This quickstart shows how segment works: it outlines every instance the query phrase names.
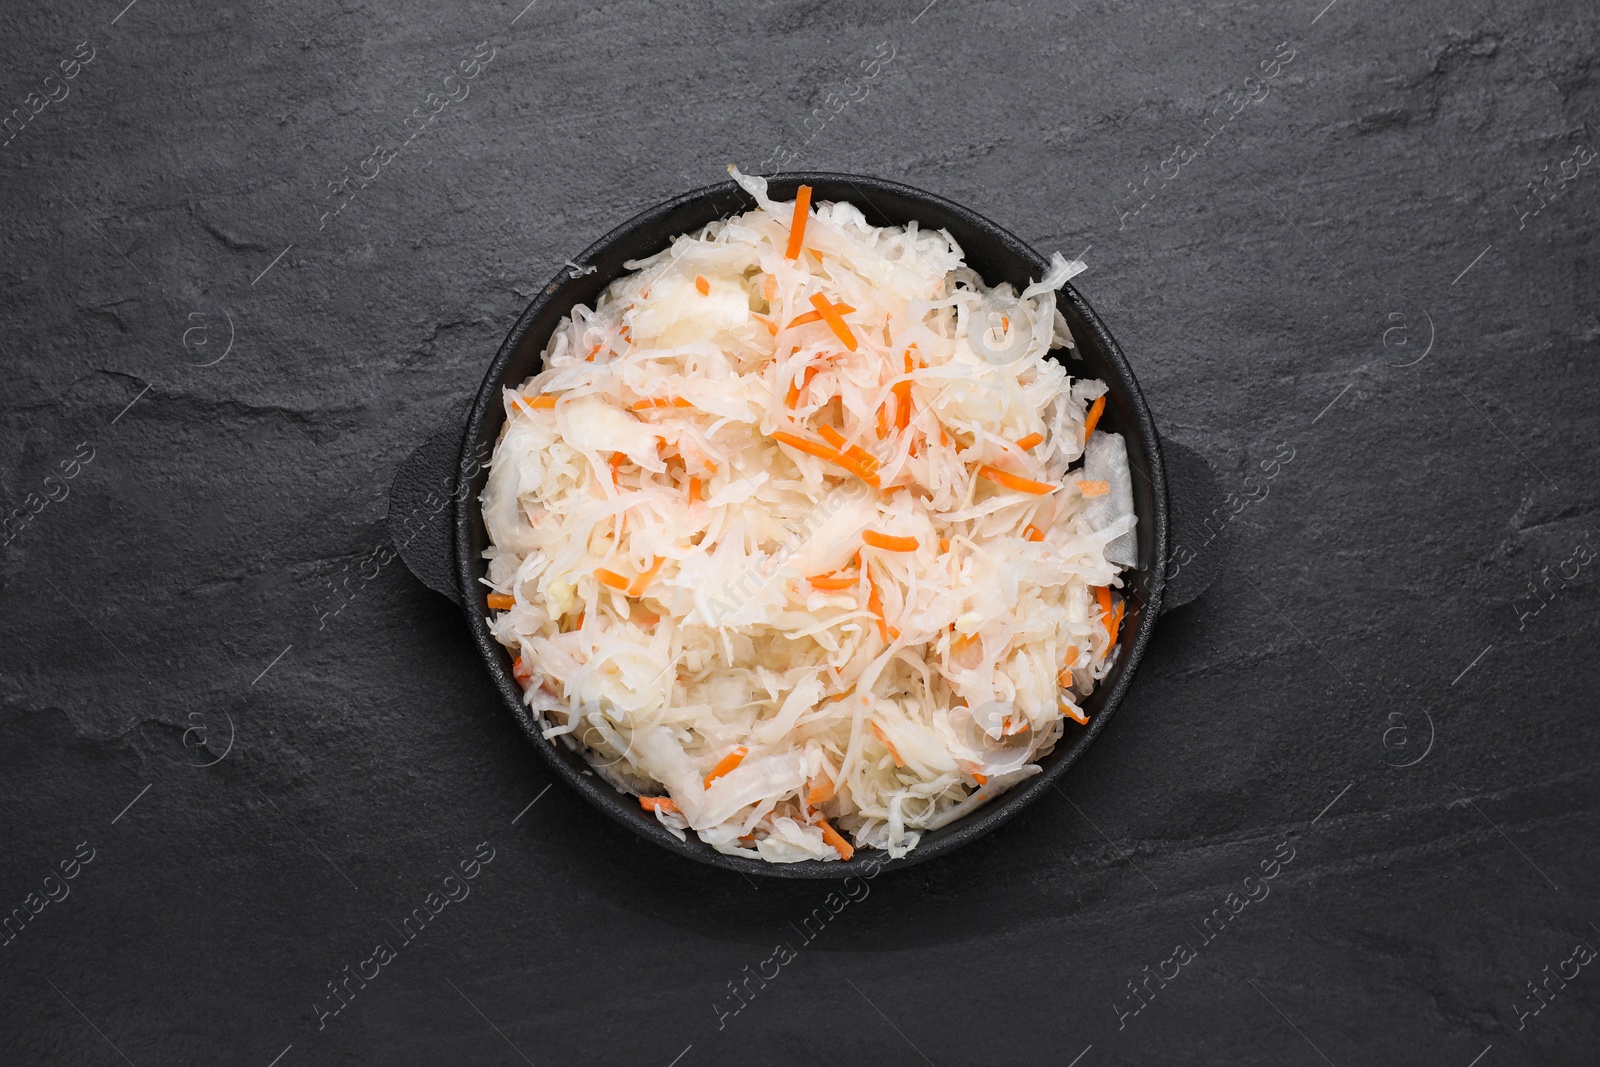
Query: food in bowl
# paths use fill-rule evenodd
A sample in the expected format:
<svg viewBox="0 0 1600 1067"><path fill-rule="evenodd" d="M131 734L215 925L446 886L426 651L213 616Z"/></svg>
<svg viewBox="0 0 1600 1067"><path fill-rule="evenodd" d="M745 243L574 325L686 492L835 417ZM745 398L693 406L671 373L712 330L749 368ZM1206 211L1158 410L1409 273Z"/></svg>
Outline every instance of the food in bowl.
<svg viewBox="0 0 1600 1067"><path fill-rule="evenodd" d="M732 172L757 207L679 237L561 320L544 347L544 370L504 394L506 418L482 496L491 631L513 656L514 674L547 737L568 745L681 839L690 830L718 851L777 863L847 859L860 847L905 856L925 834L959 819L1033 774L1064 733L1089 724L1081 704L1114 664L1125 606L1121 573L1137 563L1131 475L1122 437L1099 427L1107 386L1073 378L1048 353L1074 344L1054 298L1075 267L1057 255L1045 277L1021 290L984 284L948 233L909 226L873 227L851 203L772 202L763 179Z"/></svg>

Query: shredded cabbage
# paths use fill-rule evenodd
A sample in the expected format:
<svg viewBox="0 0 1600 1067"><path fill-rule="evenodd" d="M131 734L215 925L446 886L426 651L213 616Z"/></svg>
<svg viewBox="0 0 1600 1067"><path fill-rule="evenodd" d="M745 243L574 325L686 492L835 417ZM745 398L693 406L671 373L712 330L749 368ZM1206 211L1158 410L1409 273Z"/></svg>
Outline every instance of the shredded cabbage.
<svg viewBox="0 0 1600 1067"><path fill-rule="evenodd" d="M803 252L786 258L795 205L770 201L764 180L732 172L759 207L678 238L558 324L544 352L545 370L504 395L507 418L481 502L492 546L485 552L495 637L513 653L526 700L545 727L679 835L691 830L719 851L777 862L846 858L859 846L904 856L921 838L1040 770L1036 761L1087 718L1078 706L1114 663L1123 568L1136 563L1131 482L1123 439L1098 428L1084 441L1087 412L1105 384L1072 380L1048 350L1073 343L1054 294L1080 265L1057 258L1045 278L1024 290L985 286L948 232L872 225L849 202L819 203L804 216Z"/></svg>

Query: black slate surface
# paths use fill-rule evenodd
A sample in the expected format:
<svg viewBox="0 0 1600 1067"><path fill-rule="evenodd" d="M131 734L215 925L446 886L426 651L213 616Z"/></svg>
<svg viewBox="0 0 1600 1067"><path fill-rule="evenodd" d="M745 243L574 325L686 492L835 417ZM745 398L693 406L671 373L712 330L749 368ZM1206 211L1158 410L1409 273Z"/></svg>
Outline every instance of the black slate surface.
<svg viewBox="0 0 1600 1067"><path fill-rule="evenodd" d="M698 3L219 3L12 4L0 40L3 65L0 454L0 708L0 915L20 915L0 940L0 1062L7 1064L1017 1064L1590 1064L1600 1060L1596 739L1597 196L1600 111L1593 4L1329 4ZM957 854L827 899L828 886L746 880L658 853L551 784L487 685L455 610L389 558L384 520L389 482L409 452L458 413L510 322L564 261L617 222L670 195L784 157L794 166L880 174L971 204L1036 245L1090 262L1077 283L1127 349L1163 432L1207 455L1235 494L1230 555L1210 593L1164 619L1125 709L1057 796Z"/></svg>

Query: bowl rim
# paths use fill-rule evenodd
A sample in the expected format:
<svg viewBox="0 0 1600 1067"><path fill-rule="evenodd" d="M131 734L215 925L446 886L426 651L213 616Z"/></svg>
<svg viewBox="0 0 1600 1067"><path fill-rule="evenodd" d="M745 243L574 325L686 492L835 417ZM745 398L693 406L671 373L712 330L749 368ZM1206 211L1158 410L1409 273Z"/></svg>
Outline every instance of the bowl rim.
<svg viewBox="0 0 1600 1067"><path fill-rule="evenodd" d="M1068 281L1057 294L1057 306L1070 321L1078 350L1090 339L1113 370L1108 386L1121 415L1122 431L1137 436L1149 470L1136 469L1151 485L1151 506L1152 544L1152 558L1136 567L1147 591L1131 633L1124 630L1121 660L1090 698L1101 698L1100 706L1076 738L1063 737L1046 760L1050 765L952 824L929 833L906 855L895 860L882 850L861 848L851 860L814 860L783 864L720 853L691 833L682 842L640 808L632 795L621 792L585 765L578 754L545 738L510 671L510 656L489 632L482 561L472 552L472 522L482 522L478 498L487 469L485 459L497 442L504 415L500 392L509 366L527 341L534 321L555 304L565 316L582 295L574 292L587 267L684 209L731 197L740 213L755 206L748 193L731 180L694 189L646 208L597 239L535 295L513 325L485 373L466 416L457 470L474 472L474 491L453 493L452 563L470 633L504 703L550 769L607 816L668 851L722 869L777 878L838 879L907 867L939 857L1002 826L1026 808L1084 756L1125 699L1160 613L1170 523L1167 485L1158 432L1127 358L1099 316ZM856 174L804 170L768 177L768 195L775 200L791 199L802 183L815 188L814 201L848 199L865 211L870 188L956 219L994 243L999 253L1023 262L1037 279L1050 262L1008 230L959 203L903 183ZM856 192L866 205L836 192L842 185ZM602 290L624 271L599 280ZM486 425L493 427L493 441L485 441Z"/></svg>

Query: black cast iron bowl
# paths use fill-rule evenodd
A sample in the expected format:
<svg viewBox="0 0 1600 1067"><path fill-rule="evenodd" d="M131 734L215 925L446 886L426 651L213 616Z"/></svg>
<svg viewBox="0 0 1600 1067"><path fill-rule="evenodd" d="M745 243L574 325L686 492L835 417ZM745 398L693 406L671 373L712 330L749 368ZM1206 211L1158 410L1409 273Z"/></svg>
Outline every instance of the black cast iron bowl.
<svg viewBox="0 0 1600 1067"><path fill-rule="evenodd" d="M506 708L555 774L611 818L669 851L728 870L786 878L842 878L877 863L876 871L906 866L945 854L1003 825L1050 787L1098 738L1127 692L1164 603L1169 607L1197 598L1216 568L1175 573L1169 563L1172 516L1204 513L1217 488L1206 461L1160 438L1128 362L1102 321L1069 283L1056 299L1078 347L1052 353L1076 377L1100 379L1110 388L1100 427L1123 435L1133 471L1139 565L1122 575L1130 606L1119 635L1120 659L1083 706L1090 718L1088 727L1071 726L1036 774L967 817L929 834L904 858L891 861L879 850L861 849L851 861L777 864L724 855L692 836L681 842L641 809L636 798L617 791L566 746L545 740L512 675L512 659L489 631L483 553L488 541L478 502L487 478L486 466L505 422L501 389L515 387L542 369L541 353L556 324L579 302L592 306L604 287L626 272L623 263L661 251L676 237L756 206L750 196L730 181L688 193L645 211L601 238L539 293L515 324L490 365L463 426L447 427L414 453L397 474L390 501L389 532L406 564L423 582L463 607L472 637ZM879 179L831 173L792 173L769 181L774 200L791 201L801 183L812 186L814 200L849 200L875 225L917 224L950 232L965 252L966 261L991 287L1004 281L1021 289L1047 271L1047 260L1013 234L963 206L908 186ZM1169 502L1168 465L1187 485Z"/></svg>

